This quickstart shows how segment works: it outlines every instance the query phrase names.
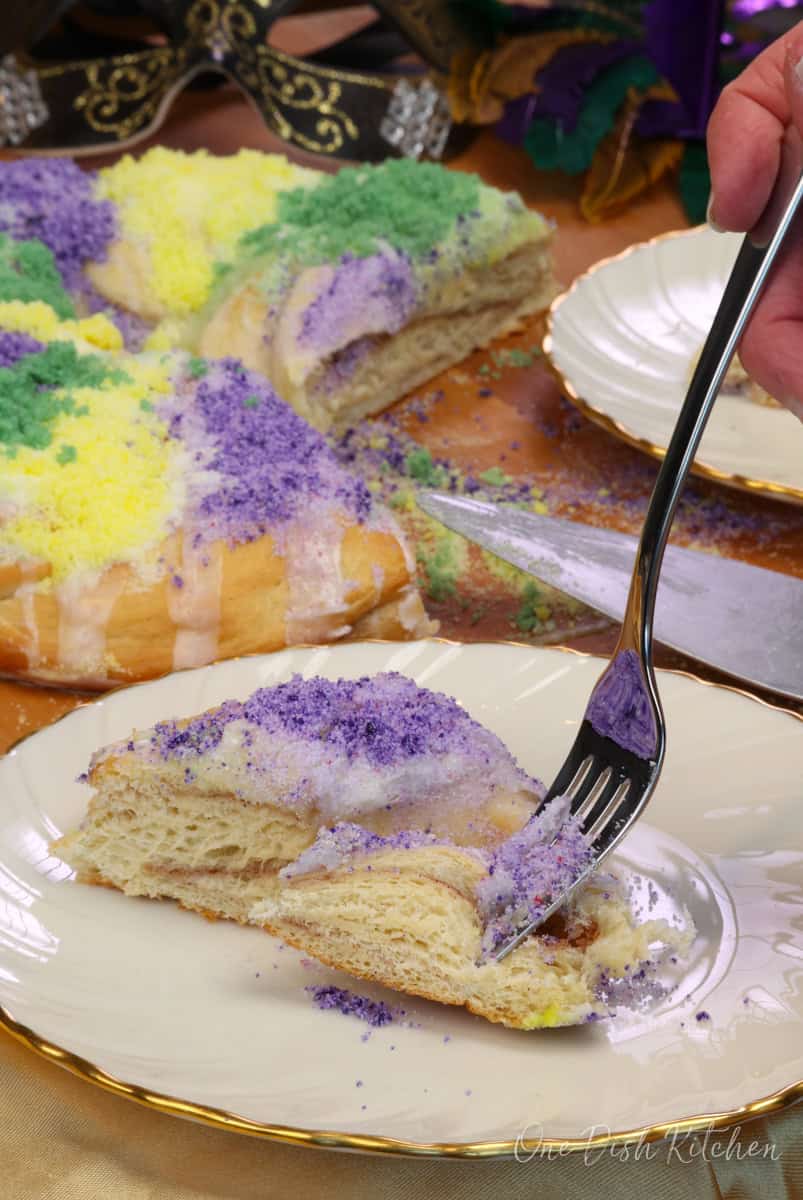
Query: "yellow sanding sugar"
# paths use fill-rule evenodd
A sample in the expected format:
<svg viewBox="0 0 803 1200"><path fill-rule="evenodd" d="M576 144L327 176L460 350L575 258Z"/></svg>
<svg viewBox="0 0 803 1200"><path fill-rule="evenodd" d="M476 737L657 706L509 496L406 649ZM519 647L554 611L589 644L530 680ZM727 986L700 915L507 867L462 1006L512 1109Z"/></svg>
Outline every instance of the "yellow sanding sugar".
<svg viewBox="0 0 803 1200"><path fill-rule="evenodd" d="M123 347L122 335L115 325L104 315L98 314L86 318L62 320L51 306L42 301L25 302L16 300L0 303L0 330L25 333L43 342L54 341L71 341L80 349L97 349L115 351Z"/></svg>
<svg viewBox="0 0 803 1200"><path fill-rule="evenodd" d="M162 541L179 499L174 460L177 444L168 440L166 428L149 407L171 388L165 365L121 356L120 364L132 380L100 389L80 388L72 392L78 409L87 408L87 414L63 413L53 421L51 443L45 451L20 447L15 457L3 459L0 477L0 501L4 493L23 513L3 525L3 542L30 557L51 562L54 583L76 570L102 568L115 562L143 556Z"/></svg>
<svg viewBox="0 0 803 1200"><path fill-rule="evenodd" d="M165 318L156 325L152 331L148 334L143 343L143 349L147 351L163 351L170 350L183 345L185 340L185 327L188 322L175 318Z"/></svg>
<svg viewBox="0 0 803 1200"><path fill-rule="evenodd" d="M523 1021L521 1027L528 1030L540 1028L553 1028L565 1022L565 1016L556 1004L551 1004L541 1011L536 1011Z"/></svg>
<svg viewBox="0 0 803 1200"><path fill-rule="evenodd" d="M213 263L230 256L243 232L276 219L278 193L289 188L315 185L323 173L296 166L281 156L242 150L234 156L216 157L199 150L191 155L155 146L137 161L128 155L113 166L99 171L98 194L115 202L124 234L147 243L151 257L153 293L170 313L182 315L202 307L213 283Z"/></svg>

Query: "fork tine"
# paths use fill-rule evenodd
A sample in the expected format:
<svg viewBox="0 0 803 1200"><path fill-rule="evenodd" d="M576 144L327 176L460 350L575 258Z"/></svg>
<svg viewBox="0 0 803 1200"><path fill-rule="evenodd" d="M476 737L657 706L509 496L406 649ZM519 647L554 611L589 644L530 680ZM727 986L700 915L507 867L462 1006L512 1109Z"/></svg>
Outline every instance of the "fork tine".
<svg viewBox="0 0 803 1200"><path fill-rule="evenodd" d="M585 794L572 802L571 809L572 815L583 825L590 812L598 808L601 796L606 793L613 773L611 766L603 763L597 772L592 784L585 790Z"/></svg>
<svg viewBox="0 0 803 1200"><path fill-rule="evenodd" d="M573 795L575 789L581 786L588 773L592 768L595 756L582 746L578 738L548 792L545 798L544 804L559 796L568 795Z"/></svg>
<svg viewBox="0 0 803 1200"><path fill-rule="evenodd" d="M598 794L601 776L607 772L607 764L593 755L590 768L585 774L582 780L571 795L571 812L573 816Z"/></svg>
<svg viewBox="0 0 803 1200"><path fill-rule="evenodd" d="M633 823L644 807L649 796L649 789L640 786L632 781L627 796L615 806L611 806L605 819L598 822L597 827L590 836L592 841L592 849L597 856L606 852L612 843L617 840L623 830Z"/></svg>
<svg viewBox="0 0 803 1200"><path fill-rule="evenodd" d="M623 776L621 771L611 767L605 778L605 783L591 799L591 803L586 804L578 815L582 832L588 836L599 821L610 809L612 804L618 804L627 796L630 780L628 775Z"/></svg>
<svg viewBox="0 0 803 1200"><path fill-rule="evenodd" d="M626 802L634 782L629 778L609 778L609 784L604 795L593 811L589 813L583 827L583 831L593 844L607 826L610 821Z"/></svg>

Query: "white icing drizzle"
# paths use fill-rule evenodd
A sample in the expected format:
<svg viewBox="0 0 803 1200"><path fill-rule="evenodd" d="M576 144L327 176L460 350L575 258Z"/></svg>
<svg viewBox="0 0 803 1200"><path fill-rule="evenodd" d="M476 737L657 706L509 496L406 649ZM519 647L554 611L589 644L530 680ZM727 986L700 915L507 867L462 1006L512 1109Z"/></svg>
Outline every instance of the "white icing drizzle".
<svg viewBox="0 0 803 1200"><path fill-rule="evenodd" d="M121 570L91 575L80 573L70 576L55 588L59 614L58 639L58 657L61 669L72 672L86 679L102 680L107 678L106 649L106 627L115 603L125 587L126 572Z"/></svg>
<svg viewBox="0 0 803 1200"><path fill-rule="evenodd" d="M397 611L401 625L408 632L420 631L422 615L422 608L417 590L412 585L408 585L401 593Z"/></svg>
<svg viewBox="0 0 803 1200"><path fill-rule="evenodd" d="M39 629L36 619L35 604L36 582L28 582L20 585L16 591L16 597L20 600L22 615L22 619L27 637L27 642L24 649L28 667L32 669L40 665L41 661Z"/></svg>
<svg viewBox="0 0 803 1200"><path fill-rule="evenodd" d="M342 636L350 630L348 624L331 630L331 616L347 612L345 594L346 586L341 567L342 525L320 507L317 512L309 513L307 519L288 528L283 539L288 589L288 601L286 619L286 641L288 645L322 640Z"/></svg>
<svg viewBox="0 0 803 1200"><path fill-rule="evenodd" d="M168 612L176 630L173 652L173 669L191 668L214 662L217 657L220 620L222 576L222 547L218 544L194 546L186 537L183 544L182 562L178 572L182 582L180 587L168 581Z"/></svg>

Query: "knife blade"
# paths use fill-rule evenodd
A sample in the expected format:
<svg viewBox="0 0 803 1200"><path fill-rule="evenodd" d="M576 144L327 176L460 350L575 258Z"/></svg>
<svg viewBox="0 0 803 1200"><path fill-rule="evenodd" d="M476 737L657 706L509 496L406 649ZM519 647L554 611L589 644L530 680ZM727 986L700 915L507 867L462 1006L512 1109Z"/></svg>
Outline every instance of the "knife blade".
<svg viewBox="0 0 803 1200"><path fill-rule="evenodd" d="M803 700L803 580L738 561L670 545L666 551L656 603L655 639L747 682ZM494 554L617 621L623 617L638 539L613 531L448 494L422 492L416 500L425 513Z"/></svg>

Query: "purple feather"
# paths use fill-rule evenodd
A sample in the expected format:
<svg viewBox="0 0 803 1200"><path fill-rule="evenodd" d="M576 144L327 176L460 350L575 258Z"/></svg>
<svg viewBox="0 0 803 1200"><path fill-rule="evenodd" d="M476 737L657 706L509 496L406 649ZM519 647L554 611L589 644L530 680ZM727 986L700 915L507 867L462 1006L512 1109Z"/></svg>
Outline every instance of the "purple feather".
<svg viewBox="0 0 803 1200"><path fill-rule="evenodd" d="M644 10L645 35L648 55L662 75L672 84L679 96L685 118L674 131L677 137L703 137L707 121L718 93L718 79L719 39L723 16L723 0L702 3L698 0L651 0Z"/></svg>
<svg viewBox="0 0 803 1200"><path fill-rule="evenodd" d="M519 145L523 143L526 132L534 117L537 97L532 93L506 102L504 113L502 117L495 127L497 135L510 144Z"/></svg>
<svg viewBox="0 0 803 1200"><path fill-rule="evenodd" d="M567 46L558 51L551 60L537 75L538 91L532 117L547 117L557 121L566 134L575 129L588 87L600 72L633 54L641 52L643 48L633 41L616 41L608 43L583 42Z"/></svg>

